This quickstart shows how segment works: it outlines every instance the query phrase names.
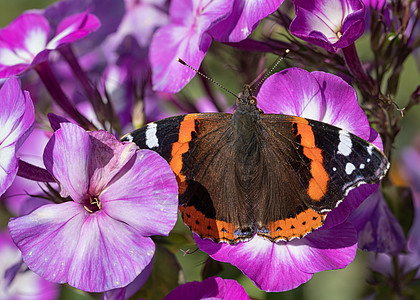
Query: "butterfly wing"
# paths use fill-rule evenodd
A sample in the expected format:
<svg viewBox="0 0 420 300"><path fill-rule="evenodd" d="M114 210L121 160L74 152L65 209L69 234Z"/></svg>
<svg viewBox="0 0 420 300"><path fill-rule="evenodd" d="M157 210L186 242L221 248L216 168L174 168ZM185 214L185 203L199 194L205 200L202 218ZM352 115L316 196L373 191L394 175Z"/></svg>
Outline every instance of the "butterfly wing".
<svg viewBox="0 0 420 300"><path fill-rule="evenodd" d="M233 149L234 135L232 127L232 114L210 113L208 114L192 114L173 117L151 123L125 136L123 140L135 142L139 147L153 150L161 154L169 163L177 178L179 189L179 206L184 222L190 229L204 238L210 238L218 242L222 241L232 243L252 238L256 230L251 226L252 218L248 213L252 211L247 207L248 203L237 193L239 189L235 188L236 183L234 168L234 153Z"/></svg>
<svg viewBox="0 0 420 300"><path fill-rule="evenodd" d="M260 133L262 193L255 211L258 235L262 236L272 241L289 240L302 237L322 225L327 212L336 207L345 197L349 191L363 183L377 183L385 174L389 167L389 163L384 154L374 145L346 131L325 123L292 116L267 114L262 116L258 126Z"/></svg>

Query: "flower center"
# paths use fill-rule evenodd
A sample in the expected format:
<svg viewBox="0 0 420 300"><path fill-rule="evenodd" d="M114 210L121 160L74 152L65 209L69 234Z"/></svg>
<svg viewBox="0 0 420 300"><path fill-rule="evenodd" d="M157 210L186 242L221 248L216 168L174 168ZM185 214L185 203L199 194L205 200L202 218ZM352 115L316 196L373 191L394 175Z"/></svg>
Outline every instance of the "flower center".
<svg viewBox="0 0 420 300"><path fill-rule="evenodd" d="M85 200L85 204L84 207L88 212L93 213L97 211L102 209L102 205L100 200L98 197L94 196L90 196L88 201L88 199Z"/></svg>
<svg viewBox="0 0 420 300"><path fill-rule="evenodd" d="M343 32L339 31L335 33L337 34L336 35L339 40L342 35L342 33Z"/></svg>

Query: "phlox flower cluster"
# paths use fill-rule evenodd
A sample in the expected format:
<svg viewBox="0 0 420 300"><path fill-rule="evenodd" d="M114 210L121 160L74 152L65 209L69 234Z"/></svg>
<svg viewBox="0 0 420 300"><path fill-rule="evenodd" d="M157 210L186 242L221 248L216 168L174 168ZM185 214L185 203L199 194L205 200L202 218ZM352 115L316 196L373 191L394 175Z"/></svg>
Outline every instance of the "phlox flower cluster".
<svg viewBox="0 0 420 300"><path fill-rule="evenodd" d="M403 150L397 139L414 107L420 103L420 79L403 102L398 98L405 60L420 57L420 1L308 0L60 0L43 9L26 11L0 30L0 214L8 219L0 225L0 299L61 299L74 287L82 293L101 293L102 299L264 299L266 292L285 292L296 289L305 290L314 274L329 270L346 269L362 251L368 253L363 272L372 286L360 277L361 294L411 296L419 292L420 245L418 235L420 228L420 147L417 140ZM185 190L179 175L183 167L159 155L159 151L183 156L169 150L170 143L193 138L195 132L174 140L172 129L146 124L176 115L214 112L233 113L236 100L202 75L193 80L197 70L230 86L253 85L258 107L266 114L281 114L305 118L335 126L373 144L387 156L392 166L388 176L374 184L362 184L350 190L334 209L322 212L326 216L321 227L298 238L272 241L255 234L249 240L232 243L201 237L184 225L178 212L180 196ZM130 132L147 125L148 149L140 149ZM369 61L359 58L360 49L369 53ZM281 63L270 69L270 64L279 54ZM193 267L191 262L198 257L206 259ZM179 64L178 58L189 65ZM336 144L349 142L341 139Z"/></svg>

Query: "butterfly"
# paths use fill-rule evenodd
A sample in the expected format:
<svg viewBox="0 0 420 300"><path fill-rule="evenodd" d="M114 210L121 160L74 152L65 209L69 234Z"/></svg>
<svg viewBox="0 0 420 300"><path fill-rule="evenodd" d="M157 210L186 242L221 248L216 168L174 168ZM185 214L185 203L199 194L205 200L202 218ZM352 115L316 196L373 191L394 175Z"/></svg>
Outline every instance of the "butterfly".
<svg viewBox="0 0 420 300"><path fill-rule="evenodd" d="M247 84L237 101L237 109L232 113L198 113L171 117L151 123L124 136L121 140L134 142L141 148L156 151L167 160L176 176L179 188L179 207L184 223L202 238L209 238L216 242L234 244L251 239L255 234L273 242L284 241L301 238L323 225L326 215L344 199L350 190L364 183L378 183L385 175L389 167L388 159L375 145L347 131L326 123L295 116L276 114L266 114L257 107L257 99L252 94L251 88Z"/></svg>

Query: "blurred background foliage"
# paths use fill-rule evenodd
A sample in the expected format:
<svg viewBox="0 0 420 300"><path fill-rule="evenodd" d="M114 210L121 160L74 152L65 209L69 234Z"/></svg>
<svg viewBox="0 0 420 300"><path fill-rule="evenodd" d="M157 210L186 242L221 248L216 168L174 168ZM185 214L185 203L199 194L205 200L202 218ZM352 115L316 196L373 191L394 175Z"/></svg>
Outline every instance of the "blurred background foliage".
<svg viewBox="0 0 420 300"><path fill-rule="evenodd" d="M201 280L203 271L217 274L224 278L234 279L244 286L251 298L256 299L265 299L269 300L278 299L290 300L295 299L349 300L367 298L373 290L369 288L368 282L369 278L369 271L367 267L367 252L358 250L355 261L346 268L341 270L332 270L314 274L313 278L307 283L291 291L280 293L266 293L260 290L245 276L237 269L229 264L216 262L216 265L206 264L208 255L198 250L194 253L186 255L178 249L173 249L177 262L182 270L185 281ZM240 92L243 82L239 82L236 72L221 62L215 53L210 52L204 60L204 69L208 75L216 80L235 93ZM404 107L408 102L410 95L420 83L420 59L416 60L411 55L405 62L397 96L395 100L399 107ZM420 133L420 106L415 106L403 117L401 130L394 145L394 151L393 164L397 161L402 149L411 143L414 137ZM14 0L10 1L0 0L0 27L4 27L24 11L30 9L43 8L56 1L50 0ZM152 289L156 290L160 289L159 280L168 275L167 281L171 281L171 262L167 262L172 256L165 258L165 251L158 252L159 254L155 261L154 273L161 273L156 276L152 275L147 285L153 285ZM79 300L100 298L100 295L88 294L64 284L61 294L60 299L65 300L75 299ZM361 60L366 61L373 57L369 45L369 35L365 33L356 43ZM188 229L179 221L170 237L173 245L177 245L176 241L188 235ZM196 77L186 88L183 92L196 97L200 94L201 85ZM0 211L1 218L0 225L4 229L7 225L8 214ZM137 296L145 297L147 299L160 299L149 294L140 292ZM191 238L189 248L192 253L197 247ZM187 250L185 239L177 244L183 246L182 250ZM228 103L233 105L234 99L227 95ZM267 65L274 60L276 56L270 55ZM420 299L420 289L415 298ZM224 45L219 45L224 53L223 47L229 48ZM160 260L165 261L161 264L155 262ZM164 295L169 291L160 290ZM218 272L222 266L222 272ZM5 210L1 206L0 210Z"/></svg>

